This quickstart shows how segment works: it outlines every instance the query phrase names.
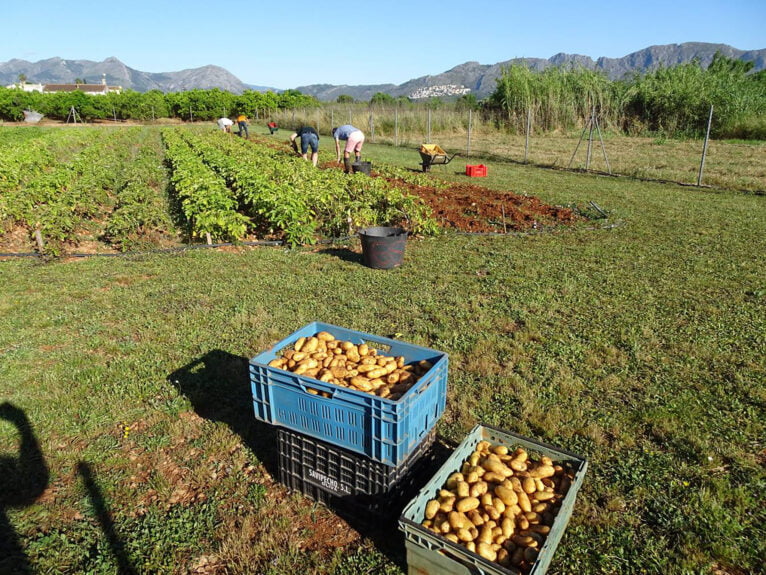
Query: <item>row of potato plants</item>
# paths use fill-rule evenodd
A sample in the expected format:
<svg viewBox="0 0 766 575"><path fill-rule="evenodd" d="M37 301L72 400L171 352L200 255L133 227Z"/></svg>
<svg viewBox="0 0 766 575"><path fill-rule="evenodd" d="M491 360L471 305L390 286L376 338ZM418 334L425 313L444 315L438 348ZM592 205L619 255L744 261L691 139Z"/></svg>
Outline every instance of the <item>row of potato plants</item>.
<svg viewBox="0 0 766 575"><path fill-rule="evenodd" d="M166 156L170 169L169 179L184 216L189 226L189 233L194 237L205 237L209 240L238 240L245 237L250 221L247 216L239 212L239 203L234 193L222 178L206 164L184 139L178 130L168 129L162 132Z"/></svg>
<svg viewBox="0 0 766 575"><path fill-rule="evenodd" d="M85 129L72 131L61 130L41 133L41 138L7 143L3 148L1 164L5 167L0 185L0 230L15 225L25 226L30 236L38 241L38 249L47 255L60 255L67 245L75 245L85 236L102 239L104 221L108 222L114 206L115 191L122 186L125 168L131 166L128 153L134 149L135 132L131 130L123 131Z"/></svg>
<svg viewBox="0 0 766 575"><path fill-rule="evenodd" d="M90 197L93 174L93 162L96 157L84 134L71 132L60 136L47 135L39 141L35 140L25 142L8 150L11 154L3 154L8 169L3 172L5 176L0 196L0 219L4 230L8 225L21 224L42 243L40 250L55 255L60 253L63 243L74 239L74 231L102 199ZM61 162L59 152L64 149L70 150L70 161Z"/></svg>
<svg viewBox="0 0 766 575"><path fill-rule="evenodd" d="M189 144L212 169L216 171L236 194L243 210L251 219L252 230L282 235L290 245L315 243L317 236L338 237L351 233L360 228L378 225L403 225L415 234L435 234L438 229L428 207L418 198L410 195L383 178L372 178L362 174L349 175L335 169L318 169L287 151L235 138L219 132L191 133L187 131L183 136Z"/></svg>
<svg viewBox="0 0 766 575"><path fill-rule="evenodd" d="M164 165L164 148L156 132L138 128L132 141L134 145L128 148L126 156L123 160L121 178L114 190L114 205L104 228L104 239L115 247L123 251L154 248L163 240L173 240L175 235L175 225L171 216L172 211L166 191L168 183L166 169Z"/></svg>

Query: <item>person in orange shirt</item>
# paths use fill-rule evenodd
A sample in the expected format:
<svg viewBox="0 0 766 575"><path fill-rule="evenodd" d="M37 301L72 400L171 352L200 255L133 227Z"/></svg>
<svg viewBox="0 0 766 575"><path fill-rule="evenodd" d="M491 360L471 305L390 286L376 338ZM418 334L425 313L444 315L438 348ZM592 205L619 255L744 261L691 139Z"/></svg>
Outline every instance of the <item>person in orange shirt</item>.
<svg viewBox="0 0 766 575"><path fill-rule="evenodd" d="M240 113L237 117L237 122L239 129L239 133L240 137L245 137L243 138L249 139L247 116Z"/></svg>

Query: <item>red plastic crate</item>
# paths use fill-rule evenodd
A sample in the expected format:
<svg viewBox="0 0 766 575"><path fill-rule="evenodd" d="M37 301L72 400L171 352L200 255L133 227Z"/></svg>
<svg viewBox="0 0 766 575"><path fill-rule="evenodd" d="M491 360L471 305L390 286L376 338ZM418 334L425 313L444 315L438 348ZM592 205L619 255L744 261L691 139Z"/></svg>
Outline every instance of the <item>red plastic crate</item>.
<svg viewBox="0 0 766 575"><path fill-rule="evenodd" d="M487 177L487 167L482 164L478 165L466 165L466 175L470 177Z"/></svg>

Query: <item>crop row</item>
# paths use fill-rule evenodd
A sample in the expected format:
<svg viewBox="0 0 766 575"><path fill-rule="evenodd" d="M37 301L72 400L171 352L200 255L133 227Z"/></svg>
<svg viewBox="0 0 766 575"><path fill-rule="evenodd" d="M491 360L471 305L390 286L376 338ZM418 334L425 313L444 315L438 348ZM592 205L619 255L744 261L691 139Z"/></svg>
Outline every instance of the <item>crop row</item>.
<svg viewBox="0 0 766 575"><path fill-rule="evenodd" d="M317 236L336 237L347 234L358 228L376 225L405 225L416 233L433 233L437 230L428 209L419 199L407 194L383 178L371 178L361 174L347 175L338 170L318 170L310 164L284 151L227 136L217 132L194 134L186 132L183 137L188 144L234 193L242 210L250 219L250 228L255 231L281 235L290 245L315 243Z"/></svg>
<svg viewBox="0 0 766 575"><path fill-rule="evenodd" d="M0 143L4 151L1 163L5 168L0 191L0 231L11 226L23 226L37 242L39 251L53 255L61 254L66 244L77 244L85 235L103 240L104 226L113 223L115 201L119 190L125 188L129 171L134 170L133 179L142 180L144 176L135 172L139 165L131 161L131 155L135 153L136 131L77 130L60 136L49 132L38 140L13 143ZM118 234L112 234L117 244L129 233L124 229ZM161 156L155 154L154 164L161 167Z"/></svg>
<svg viewBox="0 0 766 575"><path fill-rule="evenodd" d="M213 239L240 239L244 237L248 227L249 219L238 211L238 201L223 179L201 160L198 154L194 152L177 130L164 130L163 139L166 149L166 156L171 169L170 181L193 236L198 237L206 236L209 241Z"/></svg>

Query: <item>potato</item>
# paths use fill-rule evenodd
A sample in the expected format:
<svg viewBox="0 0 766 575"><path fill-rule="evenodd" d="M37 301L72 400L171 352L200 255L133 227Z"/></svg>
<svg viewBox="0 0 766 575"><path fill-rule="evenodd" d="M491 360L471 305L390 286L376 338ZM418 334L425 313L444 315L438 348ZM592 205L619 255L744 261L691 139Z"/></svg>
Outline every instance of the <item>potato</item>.
<svg viewBox="0 0 766 575"><path fill-rule="evenodd" d="M537 491L537 486L534 480L530 477L527 477L522 480L522 489L526 494L531 494Z"/></svg>
<svg viewBox="0 0 766 575"><path fill-rule="evenodd" d="M555 493L546 491L541 492L537 491L531 496L533 500L539 501L547 501L552 499L555 497Z"/></svg>
<svg viewBox="0 0 766 575"><path fill-rule="evenodd" d="M477 541L480 543L490 544L493 543L493 529L491 525L487 523L480 529L479 534Z"/></svg>
<svg viewBox="0 0 766 575"><path fill-rule="evenodd" d="M528 495L523 490L517 494L518 500L518 504L522 511L525 512L531 511L531 503Z"/></svg>
<svg viewBox="0 0 766 575"><path fill-rule="evenodd" d="M497 558L497 551L493 550L492 546L486 543L479 543L476 549L476 553L488 560L494 562Z"/></svg>
<svg viewBox="0 0 766 575"><path fill-rule="evenodd" d="M487 493L488 489L488 484L480 479L471 485L470 490L470 496L478 498Z"/></svg>
<svg viewBox="0 0 766 575"><path fill-rule="evenodd" d="M506 487L500 485L494 488L494 493L506 506L510 506L515 505L518 501L518 497L515 491Z"/></svg>
<svg viewBox="0 0 766 575"><path fill-rule="evenodd" d="M487 471L492 472L501 476L507 477L513 474L512 470L498 460L494 459L486 458L480 465Z"/></svg>
<svg viewBox="0 0 766 575"><path fill-rule="evenodd" d="M448 516L448 521L453 531L456 532L462 529L469 529L474 526L473 522L463 513L458 511L451 511Z"/></svg>
<svg viewBox="0 0 766 575"><path fill-rule="evenodd" d="M551 477L555 474L555 470L553 466L547 465L542 465L529 471L530 477L536 478L540 478Z"/></svg>
<svg viewBox="0 0 766 575"><path fill-rule="evenodd" d="M478 498L474 497L465 497L457 501L456 508L458 511L465 512L478 508L480 503Z"/></svg>
<svg viewBox="0 0 766 575"><path fill-rule="evenodd" d="M434 499L428 502L426 506L425 515L427 519L433 519L436 515L439 510L440 504L438 500Z"/></svg>
<svg viewBox="0 0 766 575"><path fill-rule="evenodd" d="M467 542L473 541L474 538L469 530L464 528L462 528L457 531L457 536L460 541Z"/></svg>
<svg viewBox="0 0 766 575"><path fill-rule="evenodd" d="M496 473L492 471L487 471L482 477L485 482L490 483L495 483L499 484L503 482L505 478L504 476Z"/></svg>
<svg viewBox="0 0 766 575"><path fill-rule="evenodd" d="M462 473L458 472L453 472L447 479L446 484L445 482L445 487L450 490L454 490L459 483L464 481Z"/></svg>
<svg viewBox="0 0 766 575"><path fill-rule="evenodd" d="M354 386L363 391L369 391L373 389L373 387L368 378L358 375L351 378L350 383Z"/></svg>
<svg viewBox="0 0 766 575"><path fill-rule="evenodd" d="M315 337L311 337L307 338L305 342L301 348L301 351L309 354L317 350L319 344L319 340Z"/></svg>
<svg viewBox="0 0 766 575"><path fill-rule="evenodd" d="M382 368L378 367L374 369L373 369L368 372L368 377L372 379L379 378L388 374L385 368Z"/></svg>
<svg viewBox="0 0 766 575"><path fill-rule="evenodd" d="M294 345L294 349L296 352L300 352L302 348L306 341L306 337L301 337L297 339Z"/></svg>
<svg viewBox="0 0 766 575"><path fill-rule="evenodd" d="M481 513L477 510L471 510L465 514L474 526L478 527L482 525L486 522Z"/></svg>

